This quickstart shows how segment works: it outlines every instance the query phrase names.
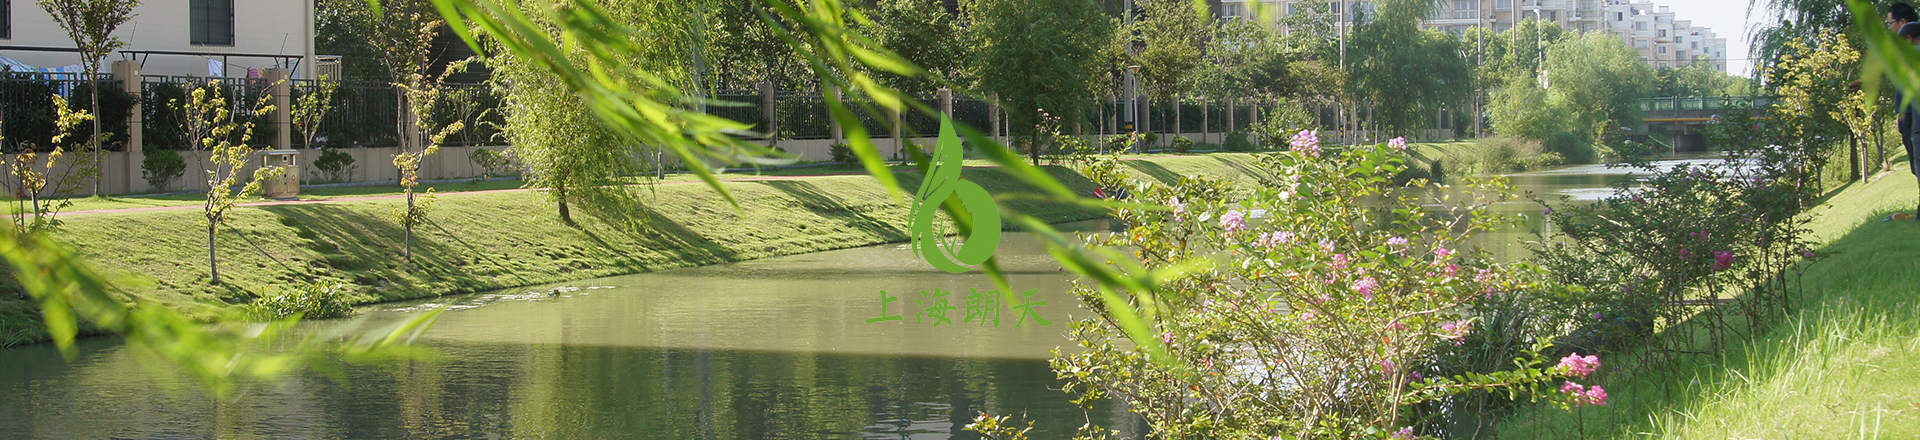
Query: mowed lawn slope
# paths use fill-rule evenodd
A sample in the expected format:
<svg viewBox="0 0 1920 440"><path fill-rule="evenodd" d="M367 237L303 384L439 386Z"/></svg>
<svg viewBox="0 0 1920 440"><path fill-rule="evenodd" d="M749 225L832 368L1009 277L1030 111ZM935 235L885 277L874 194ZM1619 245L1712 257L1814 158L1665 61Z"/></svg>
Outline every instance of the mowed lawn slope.
<svg viewBox="0 0 1920 440"><path fill-rule="evenodd" d="M440 194L433 203L429 223L415 228L412 264L402 257L405 233L393 215L406 203L400 199L370 200L235 208L220 233L217 247L223 284L210 284L203 213L199 209L100 213L67 217L57 233L133 297L162 303L201 318L210 318L240 302L303 283L318 282L347 284L354 303L367 303L499 289L844 248L907 240L909 200L920 182L920 173L897 173L905 192L897 200L869 175L829 176L724 183L740 203L735 208L703 184L635 185L624 192L572 207L575 225L564 224L543 192L507 191ZM1248 154L1157 157L1127 162L1138 175L1173 181L1182 175L1203 174L1244 181L1233 165L1253 162ZM36 309L29 301L0 300L0 346L44 340ZM1093 209L1029 200L1012 200L1004 205L1054 223L1097 218L1105 214ZM967 169L964 177L997 194L1035 191L1000 169ZM1093 185L1066 167L1047 167L1048 172L1081 194L1089 193Z"/></svg>

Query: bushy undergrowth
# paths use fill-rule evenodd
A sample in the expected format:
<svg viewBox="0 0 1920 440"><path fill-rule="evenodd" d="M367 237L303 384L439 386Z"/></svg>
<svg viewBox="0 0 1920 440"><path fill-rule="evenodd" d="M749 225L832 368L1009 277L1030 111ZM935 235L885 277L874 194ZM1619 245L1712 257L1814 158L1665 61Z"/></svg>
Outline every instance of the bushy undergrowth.
<svg viewBox="0 0 1920 440"><path fill-rule="evenodd" d="M1451 365L1446 354L1480 328L1481 317L1469 312L1476 302L1517 292L1552 293L1523 267L1500 263L1469 243L1476 234L1508 222L1486 208L1507 199L1509 190L1501 181L1469 181L1469 196L1437 200L1434 186L1421 179L1400 185L1391 178L1406 169L1405 142L1324 151L1311 131L1292 137L1291 151L1263 156L1252 174L1262 183L1250 193L1206 177L1186 177L1172 184L1130 179L1111 158L1094 163L1082 172L1103 188L1126 188L1132 205L1112 210L1127 229L1088 237L1087 246L1116 252L1112 261L1129 273L1156 273L1166 277L1151 291L1114 292L1089 282L1077 282L1074 291L1096 315L1073 323L1067 335L1083 350L1057 353L1052 366L1082 405L1101 399L1120 400L1144 419L1158 438L1414 438L1439 434L1447 413L1434 406L1471 390L1494 390L1569 405L1605 404L1606 390L1577 383L1600 368L1597 356L1567 356L1556 363L1533 353L1545 345L1522 346L1503 362L1488 367ZM1008 417L982 416L973 427L997 438L1019 438ZM1079 435L1104 439L1114 433L1089 425Z"/></svg>
<svg viewBox="0 0 1920 440"><path fill-rule="evenodd" d="M347 287L339 284L315 282L284 289L277 289L249 304L247 310L253 319L276 320L293 317L314 318L335 318L348 316L353 313L350 299L346 298Z"/></svg>

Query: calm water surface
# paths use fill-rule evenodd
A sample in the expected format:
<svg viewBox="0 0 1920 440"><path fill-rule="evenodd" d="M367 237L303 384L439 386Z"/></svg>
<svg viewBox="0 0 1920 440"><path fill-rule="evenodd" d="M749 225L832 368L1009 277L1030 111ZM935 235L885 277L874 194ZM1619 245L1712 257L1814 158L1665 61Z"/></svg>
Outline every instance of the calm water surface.
<svg viewBox="0 0 1920 440"><path fill-rule="evenodd" d="M1019 325L1011 304L1003 305L998 327L962 323L967 289L986 291L993 285L984 275L952 275L929 268L902 244L884 245L450 298L366 309L367 320L392 321L440 304L452 306L421 342L439 353L437 360L348 369L346 383L309 375L248 387L226 402L206 397L187 381L151 374L133 353L111 337L83 340L80 359L68 364L47 344L0 351L0 438L585 438L730 439L827 438L914 439L976 438L958 429L979 412L1027 414L1038 423L1034 439L1066 438L1087 418L1061 391L1046 361L1064 343L1065 322L1085 313L1068 293L1069 278L1030 234L1009 233L997 253L1017 290L1038 289L1036 310L1054 326ZM1593 165L1511 175L1517 187L1545 198L1597 199L1629 171ZM1482 243L1501 256L1517 256L1540 223L1540 206L1525 200L1495 206L1503 212L1530 213L1527 227L1486 237ZM930 288L953 292L951 323L934 326L914 301ZM1134 418L1109 404L1091 411L1094 422L1136 431ZM882 311L881 290L900 298ZM1084 231L1104 228L1104 221L1075 225ZM900 315L904 321L865 322L884 315Z"/></svg>

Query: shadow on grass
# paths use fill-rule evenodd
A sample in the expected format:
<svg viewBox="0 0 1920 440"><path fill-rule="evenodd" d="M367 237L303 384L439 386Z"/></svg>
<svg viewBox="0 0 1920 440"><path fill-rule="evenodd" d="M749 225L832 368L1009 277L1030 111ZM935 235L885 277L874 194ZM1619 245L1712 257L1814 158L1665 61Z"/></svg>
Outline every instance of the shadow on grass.
<svg viewBox="0 0 1920 440"><path fill-rule="evenodd" d="M1177 184L1182 176L1174 172L1155 162L1141 160L1139 161L1123 161L1122 164L1162 183L1170 185Z"/></svg>
<svg viewBox="0 0 1920 440"><path fill-rule="evenodd" d="M654 265L633 256L641 250L657 253L668 261L684 262L671 267L717 263L739 260L738 252L662 215L642 198L634 186L607 186L586 189L575 192L582 197L576 200L575 207L599 228L583 225L577 228L587 239L607 252L606 259L630 273L654 270ZM597 229L617 235L617 238L604 236ZM623 247L622 243L630 243L630 247Z"/></svg>
<svg viewBox="0 0 1920 440"><path fill-rule="evenodd" d="M894 225L867 214L864 209L858 209L839 200L813 183L801 180L785 180L783 181L765 181L756 183L779 191L798 201L805 208L827 218L841 220L841 228L858 230L870 235L884 237L890 240L903 240L908 238L906 231ZM913 190L905 189L910 185L902 181L903 191L909 192L916 191L919 183L919 179L912 179Z"/></svg>
<svg viewBox="0 0 1920 440"><path fill-rule="evenodd" d="M1896 209L1871 213L1872 219L1821 249L1833 257L1806 266L1801 278L1793 280L1802 289L1791 297L1792 310L1767 322L1751 335L1746 334L1747 317L1736 314L1738 305L1722 307L1729 314L1722 323L1702 314L1665 330L1660 337L1683 337L1702 344L1710 324L1729 327L1722 351L1704 354L1680 354L1665 362L1645 347L1611 356L1606 369L1595 376L1614 398L1604 407L1580 407L1568 412L1537 405L1518 411L1501 424L1500 438L1617 438L1649 434L1657 436L1681 435L1689 429L1710 432L1743 429L1751 436L1754 426L1722 426L1716 416L1699 413L1711 404L1735 405L1728 408L1768 405L1763 399L1817 399L1822 390L1791 387L1840 385L1783 376L1808 367L1802 361L1834 349L1836 340L1852 343L1868 322L1910 326L1920 319L1914 312L1910 286L1920 282L1920 273L1911 270L1920 228L1905 222L1878 222ZM1734 421L1773 426L1770 435L1791 439L1794 432L1839 426L1843 420L1780 409L1783 413L1751 414ZM1818 368L1823 375L1844 376L1848 361ZM1817 401L1830 410L1859 404L1851 401ZM1897 415L1912 424L1920 415ZM1814 362L1834 362L1826 359L1810 359Z"/></svg>
<svg viewBox="0 0 1920 440"><path fill-rule="evenodd" d="M448 235L434 233L433 227L418 228L413 238L413 260L410 265L403 256L405 230L391 218L369 214L364 210L323 204L294 206L269 206L259 208L277 216L282 224L295 229L298 237L306 240L301 244L322 256L320 262L336 276L349 279L354 284L375 288L373 295L385 300L468 292L506 286L511 283L497 280L497 276L512 276L513 262L491 261L503 264L483 270L470 270L469 266L476 265L491 257L471 251L472 247L444 241ZM398 289L382 289L383 282L397 285Z"/></svg>

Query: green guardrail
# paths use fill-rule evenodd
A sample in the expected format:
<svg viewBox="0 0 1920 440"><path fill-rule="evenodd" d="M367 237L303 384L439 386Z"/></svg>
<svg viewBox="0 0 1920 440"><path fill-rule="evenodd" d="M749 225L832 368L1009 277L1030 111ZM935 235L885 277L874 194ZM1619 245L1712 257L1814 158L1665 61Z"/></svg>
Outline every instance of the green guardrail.
<svg viewBox="0 0 1920 440"><path fill-rule="evenodd" d="M1771 101L1771 97L1761 96L1693 96L1689 97L1664 97L1652 98L1641 101L1640 107L1643 112L1666 111L1711 110L1734 108L1753 108L1765 106Z"/></svg>

